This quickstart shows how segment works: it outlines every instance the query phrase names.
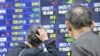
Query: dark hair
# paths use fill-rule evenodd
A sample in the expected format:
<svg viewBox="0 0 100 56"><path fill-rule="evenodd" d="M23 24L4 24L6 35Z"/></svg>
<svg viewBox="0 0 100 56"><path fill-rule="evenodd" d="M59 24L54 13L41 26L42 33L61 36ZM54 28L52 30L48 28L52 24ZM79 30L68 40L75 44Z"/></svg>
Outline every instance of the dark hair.
<svg viewBox="0 0 100 56"><path fill-rule="evenodd" d="M38 29L44 28L40 26L33 26L31 27L30 28L27 34L27 42L31 44L31 45L37 47L42 41L35 35L38 34L39 35Z"/></svg>
<svg viewBox="0 0 100 56"><path fill-rule="evenodd" d="M79 29L83 27L90 27L90 26L92 23L93 18L91 10L87 7L80 5L76 5L72 7L66 14L66 18L69 23L76 29Z"/></svg>

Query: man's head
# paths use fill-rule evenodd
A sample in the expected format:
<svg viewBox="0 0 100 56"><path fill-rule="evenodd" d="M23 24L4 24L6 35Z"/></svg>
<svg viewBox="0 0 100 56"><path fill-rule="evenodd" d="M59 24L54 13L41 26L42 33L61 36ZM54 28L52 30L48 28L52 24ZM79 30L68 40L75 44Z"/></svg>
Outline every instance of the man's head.
<svg viewBox="0 0 100 56"><path fill-rule="evenodd" d="M86 27L91 28L92 30L93 26L93 18L92 13L90 9L84 6L80 5L75 5L77 6L73 6L66 14L66 17L67 21L66 19L68 30L71 34L75 34L71 32L75 31L73 30L80 30Z"/></svg>
<svg viewBox="0 0 100 56"><path fill-rule="evenodd" d="M33 46L38 47L38 46L42 41L35 35L38 34L39 35L38 29L42 29L44 27L38 26L32 26L29 30L27 34L27 39L26 39L28 43L32 45Z"/></svg>

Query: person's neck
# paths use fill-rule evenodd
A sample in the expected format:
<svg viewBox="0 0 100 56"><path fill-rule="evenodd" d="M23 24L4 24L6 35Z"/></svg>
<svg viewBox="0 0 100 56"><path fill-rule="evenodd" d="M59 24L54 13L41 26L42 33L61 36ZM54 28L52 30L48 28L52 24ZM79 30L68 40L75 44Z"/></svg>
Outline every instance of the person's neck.
<svg viewBox="0 0 100 56"><path fill-rule="evenodd" d="M27 45L31 48L35 47L36 46L32 46L30 43L26 42L24 43Z"/></svg>
<svg viewBox="0 0 100 56"><path fill-rule="evenodd" d="M93 30L89 27L85 27L80 29L76 29L72 32L74 33L73 36L75 39L78 39L81 34L87 32L91 31Z"/></svg>

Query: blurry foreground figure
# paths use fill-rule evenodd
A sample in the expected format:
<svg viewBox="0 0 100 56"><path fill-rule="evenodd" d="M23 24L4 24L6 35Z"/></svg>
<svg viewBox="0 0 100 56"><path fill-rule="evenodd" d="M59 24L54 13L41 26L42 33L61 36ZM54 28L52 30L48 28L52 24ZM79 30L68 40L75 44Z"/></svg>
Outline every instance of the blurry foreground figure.
<svg viewBox="0 0 100 56"><path fill-rule="evenodd" d="M76 5L72 7L66 14L66 20L67 18L66 23L66 24L68 31L72 38L73 37L75 39L74 43L72 45L72 50L71 48L72 56L100 56L100 37L97 35L93 33L93 29L94 25L93 17L92 13L89 8L86 7L81 5Z"/></svg>
<svg viewBox="0 0 100 56"><path fill-rule="evenodd" d="M59 53L55 45L55 40L49 40L46 30L42 27L40 26L32 26L29 30L27 34L27 38L25 43L19 43L18 46L15 47L15 48L8 50L7 54L5 55L8 56L59 56ZM46 47L48 52L44 52L43 50L38 48L38 46L43 42L45 44L45 48Z"/></svg>

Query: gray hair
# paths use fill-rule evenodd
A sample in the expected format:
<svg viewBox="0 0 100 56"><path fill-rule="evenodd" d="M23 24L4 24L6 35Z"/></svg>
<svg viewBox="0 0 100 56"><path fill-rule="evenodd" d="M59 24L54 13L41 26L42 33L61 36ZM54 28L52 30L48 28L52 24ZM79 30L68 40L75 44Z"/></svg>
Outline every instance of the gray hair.
<svg viewBox="0 0 100 56"><path fill-rule="evenodd" d="M92 23L93 19L93 16L91 10L87 7L80 5L76 5L72 7L66 14L66 19L75 29L79 29L83 27L90 27Z"/></svg>

